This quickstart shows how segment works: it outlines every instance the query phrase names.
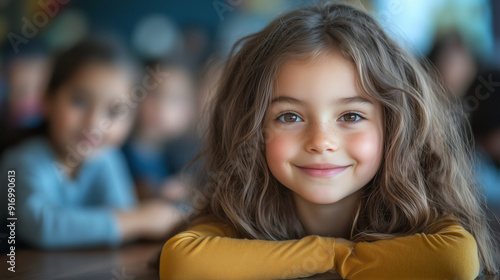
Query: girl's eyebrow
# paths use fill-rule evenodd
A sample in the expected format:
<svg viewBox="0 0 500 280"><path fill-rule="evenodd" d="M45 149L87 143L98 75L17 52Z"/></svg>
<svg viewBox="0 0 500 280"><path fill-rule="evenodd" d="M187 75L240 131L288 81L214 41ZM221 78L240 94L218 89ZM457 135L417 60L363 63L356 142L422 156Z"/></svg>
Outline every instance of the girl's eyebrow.
<svg viewBox="0 0 500 280"><path fill-rule="evenodd" d="M370 100L364 97L360 96L355 96L351 97L339 98L335 103L342 105L345 105L355 103L365 103L373 105L375 104ZM284 96L280 96L273 98L271 104L279 102L295 104L300 105L305 105L308 103L306 102L292 97Z"/></svg>
<svg viewBox="0 0 500 280"><path fill-rule="evenodd" d="M339 104L345 105L353 103L367 103L373 105L375 104L369 99L361 96L352 96L354 97L350 97L342 98L338 99L337 102Z"/></svg>
<svg viewBox="0 0 500 280"><path fill-rule="evenodd" d="M281 103L288 103L300 105L305 105L308 103L306 102L292 97L284 96L280 96L273 98L271 104L280 102Z"/></svg>

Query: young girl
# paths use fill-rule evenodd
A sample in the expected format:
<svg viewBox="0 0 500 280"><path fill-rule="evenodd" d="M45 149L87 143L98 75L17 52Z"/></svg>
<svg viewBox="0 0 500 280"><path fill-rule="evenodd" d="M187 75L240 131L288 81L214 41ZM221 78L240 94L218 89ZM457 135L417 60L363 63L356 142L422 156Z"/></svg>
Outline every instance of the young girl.
<svg viewBox="0 0 500 280"><path fill-rule="evenodd" d="M172 206L157 202L153 202L137 207L132 183L122 155L117 148L126 138L134 115L132 97L133 68L129 58L115 43L99 40L89 40L80 43L58 56L53 64L53 71L44 100L44 113L47 127L42 135L32 138L7 151L2 159L1 168L5 174L15 174L15 203L16 229L18 240L33 246L46 249L75 248L94 246L112 246L133 238L162 236L168 229L169 223L176 223L176 212Z"/></svg>
<svg viewBox="0 0 500 280"><path fill-rule="evenodd" d="M470 172L470 160L456 124L460 118L449 113L453 105L443 91L414 59L386 35L370 15L349 5L326 3L292 12L278 18L262 31L243 39L238 53L231 57L223 73L211 117L206 149L202 157L208 173L205 197L208 202L202 217L193 221L189 230L177 234L164 245L160 260L160 279L271 279L304 277L327 272L334 272L347 279L474 279L482 268L485 273L496 273L492 242ZM203 199L197 199L197 205L202 205Z"/></svg>

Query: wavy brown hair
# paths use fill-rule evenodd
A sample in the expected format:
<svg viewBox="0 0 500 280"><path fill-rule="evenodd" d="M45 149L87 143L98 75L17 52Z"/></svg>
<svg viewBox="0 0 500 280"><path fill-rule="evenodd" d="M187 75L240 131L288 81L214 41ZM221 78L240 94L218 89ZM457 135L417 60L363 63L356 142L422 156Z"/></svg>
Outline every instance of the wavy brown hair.
<svg viewBox="0 0 500 280"><path fill-rule="evenodd" d="M202 215L209 214L232 225L242 238L270 240L286 240L304 237L305 233L297 215L290 191L278 182L268 169L264 153L266 134L263 130L263 121L271 102L275 79L282 64L289 59L315 56L329 52L338 52L355 64L359 78L357 82L364 93L382 104L385 124L383 161L375 176L363 190L363 194L354 220L351 239L355 241L371 241L421 233L432 233L439 219L451 215L474 236L479 248L479 257L485 273L497 273L497 267L493 252L493 242L472 174L472 155L463 135L468 129L464 114L460 110L457 101L451 99L433 78L433 70L423 66L386 35L377 22L365 11L347 4L327 2L293 11L276 19L261 31L241 39L234 47L226 64L212 106L204 147L200 156L205 168L205 181L202 199L195 200L195 206L203 205Z"/></svg>

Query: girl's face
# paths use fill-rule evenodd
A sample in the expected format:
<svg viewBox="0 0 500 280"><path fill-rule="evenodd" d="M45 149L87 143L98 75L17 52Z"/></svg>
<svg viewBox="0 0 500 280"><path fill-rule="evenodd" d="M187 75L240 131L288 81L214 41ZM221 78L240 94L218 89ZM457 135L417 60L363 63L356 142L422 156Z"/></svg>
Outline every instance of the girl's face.
<svg viewBox="0 0 500 280"><path fill-rule="evenodd" d="M356 85L357 74L354 64L338 54L333 53L306 60L291 59L282 66L276 81L272 104L267 113L264 127L266 159L270 170L277 180L295 193L295 197L317 204L331 204L337 202L359 190L373 178L381 164L383 152L383 131L382 108L380 104L362 94Z"/></svg>
<svg viewBox="0 0 500 280"><path fill-rule="evenodd" d="M60 157L68 160L68 154L72 160L85 158L93 154L103 147L120 145L125 139L129 131L132 121L132 107L125 105L125 101L130 97L131 87L130 76L115 67L98 64L89 64L78 71L73 78L62 85L52 96L47 99L45 112L49 125L50 137Z"/></svg>

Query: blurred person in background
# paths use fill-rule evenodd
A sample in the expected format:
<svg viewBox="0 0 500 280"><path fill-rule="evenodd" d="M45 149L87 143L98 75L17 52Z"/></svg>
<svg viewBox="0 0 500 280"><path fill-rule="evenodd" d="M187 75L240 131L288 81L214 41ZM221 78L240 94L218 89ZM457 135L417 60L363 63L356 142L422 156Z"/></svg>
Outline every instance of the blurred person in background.
<svg viewBox="0 0 500 280"><path fill-rule="evenodd" d="M476 169L477 179L480 185L480 189L486 197L488 206L496 215L500 215L500 69L485 71L479 75L479 77L470 87L465 102L465 107L470 113L470 120L475 139L476 149Z"/></svg>
<svg viewBox="0 0 500 280"><path fill-rule="evenodd" d="M457 30L453 30L438 34L435 39L434 44L428 56L428 58L435 66L441 77L441 81L451 95L452 94L458 97L462 97L465 95L468 88L477 74L477 61L472 52L465 43Z"/></svg>
<svg viewBox="0 0 500 280"><path fill-rule="evenodd" d="M124 159L118 148L128 135L135 113L129 99L135 76L134 62L116 42L100 40L86 40L57 56L43 101L44 133L28 139L5 152L0 163L0 167L6 175L8 170L14 170L16 178L16 214L18 218L16 231L20 240L28 245L45 249L78 248L98 246L115 246L129 240L140 238L160 238L179 217L174 207L163 202L153 201L138 206L131 178Z"/></svg>
<svg viewBox="0 0 500 280"><path fill-rule="evenodd" d="M41 119L41 102L44 90L46 86L48 69L48 61L43 53L28 54L30 55L17 56L10 61L7 73L7 83L8 87L7 98L7 114L6 119L9 124L16 127L32 127L38 125Z"/></svg>
<svg viewBox="0 0 500 280"><path fill-rule="evenodd" d="M195 93L196 89L193 74L183 61L172 59L164 59L149 61L145 67L146 72L155 71L164 78L159 81L151 82L150 89L146 94L144 100L139 104L138 117L133 132L123 149L135 180L140 198L145 198L159 195L171 202L178 203L185 201L188 197L190 192L189 173L182 173L184 166L197 154L199 145L194 131L197 112L197 105Z"/></svg>
<svg viewBox="0 0 500 280"><path fill-rule="evenodd" d="M17 54L11 52L7 52L7 57L3 76L5 85L2 89L2 102L0 110L0 130L4 133L0 140L0 155L8 147L32 133L32 129L41 124L41 112L43 92L46 87L48 76L50 72L48 59L45 49L37 42L33 42L33 46Z"/></svg>

